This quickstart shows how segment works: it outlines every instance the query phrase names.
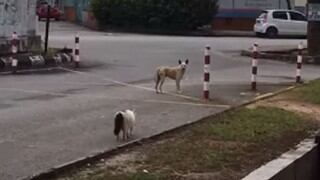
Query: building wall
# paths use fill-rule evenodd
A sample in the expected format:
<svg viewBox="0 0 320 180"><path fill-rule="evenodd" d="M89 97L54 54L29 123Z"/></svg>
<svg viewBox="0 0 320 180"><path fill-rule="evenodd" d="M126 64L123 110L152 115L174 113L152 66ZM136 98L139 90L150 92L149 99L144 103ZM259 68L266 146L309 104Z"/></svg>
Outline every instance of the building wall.
<svg viewBox="0 0 320 180"><path fill-rule="evenodd" d="M36 17L36 0L0 0L0 55L11 53L11 39L13 32L17 33L19 38L18 45L18 52L27 52L30 50L39 50L41 47L41 37L36 35L37 25L38 21Z"/></svg>
<svg viewBox="0 0 320 180"><path fill-rule="evenodd" d="M307 0L295 0L295 6L302 7L304 6L305 7L307 3Z"/></svg>
<svg viewBox="0 0 320 180"><path fill-rule="evenodd" d="M97 23L95 18L93 15L93 14L90 9L90 1L92 0L65 0L64 5L64 13L65 19L69 21L78 23L89 27L95 29L97 28Z"/></svg>
<svg viewBox="0 0 320 180"><path fill-rule="evenodd" d="M36 31L36 15L35 11L36 7L36 0L0 0L0 37L9 37L11 36L13 31L17 32L19 36L34 36Z"/></svg>
<svg viewBox="0 0 320 180"><path fill-rule="evenodd" d="M307 0L296 0L295 5L295 9L301 12L306 13L306 10Z"/></svg>
<svg viewBox="0 0 320 180"><path fill-rule="evenodd" d="M287 4L286 0L219 0L220 8L225 9L280 9L284 8L284 9L288 7ZM290 0L292 1L292 4L294 4L294 0Z"/></svg>
<svg viewBox="0 0 320 180"><path fill-rule="evenodd" d="M219 9L218 13L215 18L213 24L213 30L237 30L252 31L255 20L258 16L262 10L269 9L287 9L288 5L286 0L219 0ZM293 7L295 3L294 0L290 0Z"/></svg>

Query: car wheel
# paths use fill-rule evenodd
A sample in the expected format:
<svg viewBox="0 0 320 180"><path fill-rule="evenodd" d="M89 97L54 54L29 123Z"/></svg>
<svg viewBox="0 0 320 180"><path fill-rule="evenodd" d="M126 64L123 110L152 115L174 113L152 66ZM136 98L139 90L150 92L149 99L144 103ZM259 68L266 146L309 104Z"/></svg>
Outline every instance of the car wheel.
<svg viewBox="0 0 320 180"><path fill-rule="evenodd" d="M274 38L278 36L278 30L274 27L269 27L266 32L267 37L272 38Z"/></svg>
<svg viewBox="0 0 320 180"><path fill-rule="evenodd" d="M56 21L59 21L61 19L59 18L55 18Z"/></svg>

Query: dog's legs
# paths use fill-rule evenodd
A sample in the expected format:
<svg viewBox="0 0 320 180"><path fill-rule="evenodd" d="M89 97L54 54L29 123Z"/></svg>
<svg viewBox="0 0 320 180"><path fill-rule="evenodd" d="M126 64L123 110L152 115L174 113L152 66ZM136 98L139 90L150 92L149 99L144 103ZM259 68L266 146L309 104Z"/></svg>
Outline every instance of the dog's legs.
<svg viewBox="0 0 320 180"><path fill-rule="evenodd" d="M159 83L160 79L157 79L156 82L155 87L156 93L159 93L158 88Z"/></svg>
<svg viewBox="0 0 320 180"><path fill-rule="evenodd" d="M126 140L126 135L127 137L126 133L125 129L124 131L123 129L123 140Z"/></svg>
<svg viewBox="0 0 320 180"><path fill-rule="evenodd" d="M181 93L180 84L180 80L176 80L176 85L177 93L181 94L179 93Z"/></svg>
<svg viewBox="0 0 320 180"><path fill-rule="evenodd" d="M133 127L130 127L130 136L134 135L133 134Z"/></svg>
<svg viewBox="0 0 320 180"><path fill-rule="evenodd" d="M160 78L159 70L156 71L155 82L155 87L156 93L159 93L158 86L159 86Z"/></svg>
<svg viewBox="0 0 320 180"><path fill-rule="evenodd" d="M159 88L161 93L163 93L162 87L165 80L165 77L161 77Z"/></svg>
<svg viewBox="0 0 320 180"><path fill-rule="evenodd" d="M127 134L127 139L131 138L130 137L130 133L129 128Z"/></svg>

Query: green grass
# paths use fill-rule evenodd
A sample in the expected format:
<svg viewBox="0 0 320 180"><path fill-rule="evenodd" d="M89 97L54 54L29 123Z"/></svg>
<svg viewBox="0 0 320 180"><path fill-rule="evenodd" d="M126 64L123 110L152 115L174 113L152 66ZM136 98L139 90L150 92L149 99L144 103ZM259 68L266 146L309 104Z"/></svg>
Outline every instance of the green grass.
<svg viewBox="0 0 320 180"><path fill-rule="evenodd" d="M320 80L315 80L306 85L296 89L288 94L293 98L297 100L300 100L315 104L320 104Z"/></svg>
<svg viewBox="0 0 320 180"><path fill-rule="evenodd" d="M151 164L156 167L155 169L166 166L177 171L185 172L189 171L202 172L210 171L213 169L220 170L226 167L241 167L241 163L247 164L245 159L253 153L270 153L271 155L278 150L283 151L283 146L273 147L272 143L280 143L285 138L287 138L306 137L309 130L313 129L314 125L311 121L306 121L296 114L275 108L267 107L261 107L254 109L242 109L222 115L218 119L214 118L209 122L197 125L185 133L174 140L168 142L154 147L148 154L148 158L147 163ZM269 147L279 149L273 149L269 152L264 149ZM285 144L292 142L289 140ZM257 152L252 152L253 148Z"/></svg>
<svg viewBox="0 0 320 180"><path fill-rule="evenodd" d="M68 179L79 180L166 180L167 178L163 176L156 174L149 174L141 172L134 173L130 173L114 175L107 171L97 171L93 173L91 173L88 175L82 176L76 175Z"/></svg>
<svg viewBox="0 0 320 180"><path fill-rule="evenodd" d="M220 173L213 179L240 179L244 175L260 165L274 158L290 148L304 138L308 136L310 131L315 129L317 126L314 122L306 120L294 113L271 107L258 107L254 109L243 108L214 117L208 118L202 122L178 132L163 137L161 143L153 143L144 145L132 150L144 155L146 158L131 162L131 166L138 167L136 173L116 172L116 169L104 168L97 170L93 170L91 173L84 176L79 173L75 173L71 179L84 180L102 180L106 179L115 180L150 180L177 179L176 174L186 174L192 172L200 173L211 172L216 172ZM143 173L142 169L146 169L151 173Z"/></svg>
<svg viewBox="0 0 320 180"><path fill-rule="evenodd" d="M284 135L287 131L300 132L309 127L310 123L309 124L301 120L301 117L291 112L285 111L277 108L267 107L260 107L253 110L251 109L242 109L238 111L232 112L221 118L228 119L218 124L211 124L206 131L213 135L222 140L243 142L264 143L264 142L279 138Z"/></svg>

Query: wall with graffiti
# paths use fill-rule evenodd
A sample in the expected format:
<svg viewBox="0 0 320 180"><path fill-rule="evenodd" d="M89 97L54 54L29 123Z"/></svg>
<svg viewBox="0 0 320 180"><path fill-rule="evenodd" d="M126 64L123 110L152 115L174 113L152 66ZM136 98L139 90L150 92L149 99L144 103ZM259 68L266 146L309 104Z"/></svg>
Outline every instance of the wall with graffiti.
<svg viewBox="0 0 320 180"><path fill-rule="evenodd" d="M35 34L36 26L36 0L0 0L0 37L7 37L11 36L12 32L15 31L21 36L33 35Z"/></svg>

